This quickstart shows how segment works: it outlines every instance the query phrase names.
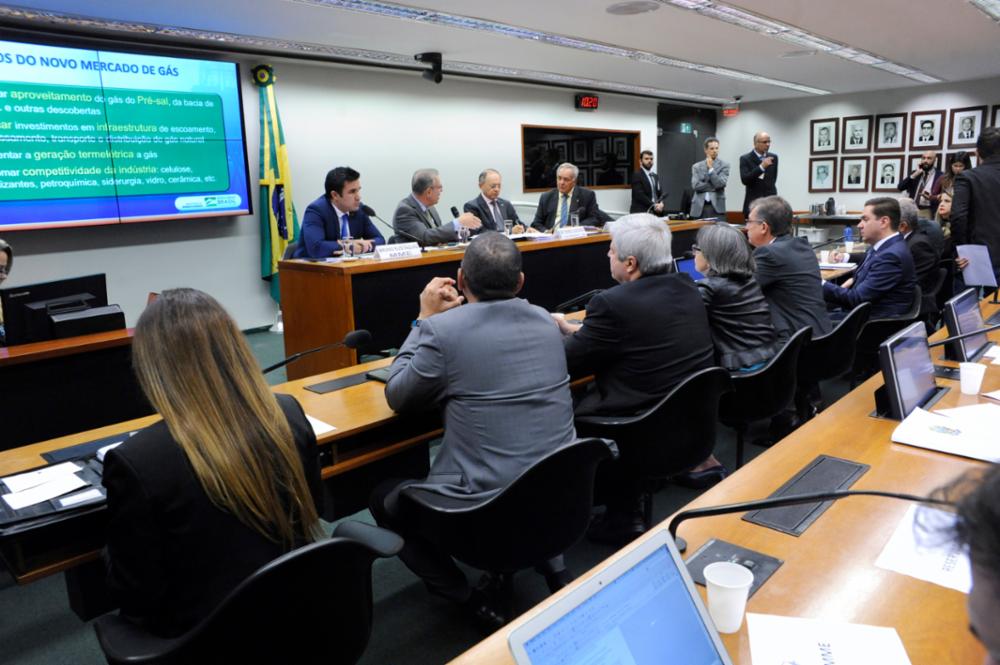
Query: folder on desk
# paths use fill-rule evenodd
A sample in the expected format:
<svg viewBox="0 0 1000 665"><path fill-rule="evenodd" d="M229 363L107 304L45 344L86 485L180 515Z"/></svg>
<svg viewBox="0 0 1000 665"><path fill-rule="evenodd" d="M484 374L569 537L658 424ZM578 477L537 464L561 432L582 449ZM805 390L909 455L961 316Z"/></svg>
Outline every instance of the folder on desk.
<svg viewBox="0 0 1000 665"><path fill-rule="evenodd" d="M38 520L48 523L50 518L60 514L103 505L106 497L101 478L102 466L95 458L85 462L68 462L44 466L5 478L0 486L0 537L8 535L9 528L14 527L19 531L24 529L25 523Z"/></svg>

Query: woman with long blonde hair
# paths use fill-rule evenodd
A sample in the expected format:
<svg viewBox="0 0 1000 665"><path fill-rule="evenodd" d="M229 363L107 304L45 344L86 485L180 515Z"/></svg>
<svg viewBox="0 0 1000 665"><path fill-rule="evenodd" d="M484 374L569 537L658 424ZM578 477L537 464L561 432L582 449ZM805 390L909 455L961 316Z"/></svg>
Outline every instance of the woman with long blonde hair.
<svg viewBox="0 0 1000 665"><path fill-rule="evenodd" d="M133 365L144 394L163 419L143 430L106 455L103 479L107 490L109 522L105 554L109 585L124 614L143 623L150 631L165 636L180 635L206 616L233 588L263 564L316 538L322 497L315 436L299 404L292 397L271 393L238 327L216 300L195 289L167 290L146 309L136 325L133 344Z"/></svg>

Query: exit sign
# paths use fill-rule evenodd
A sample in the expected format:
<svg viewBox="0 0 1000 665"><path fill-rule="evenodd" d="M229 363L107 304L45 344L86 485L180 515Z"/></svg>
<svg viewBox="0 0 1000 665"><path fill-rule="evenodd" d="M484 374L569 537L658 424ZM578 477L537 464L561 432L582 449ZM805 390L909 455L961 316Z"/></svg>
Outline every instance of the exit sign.
<svg viewBox="0 0 1000 665"><path fill-rule="evenodd" d="M680 132L684 134L693 134L693 127L691 123L685 122L680 123Z"/></svg>

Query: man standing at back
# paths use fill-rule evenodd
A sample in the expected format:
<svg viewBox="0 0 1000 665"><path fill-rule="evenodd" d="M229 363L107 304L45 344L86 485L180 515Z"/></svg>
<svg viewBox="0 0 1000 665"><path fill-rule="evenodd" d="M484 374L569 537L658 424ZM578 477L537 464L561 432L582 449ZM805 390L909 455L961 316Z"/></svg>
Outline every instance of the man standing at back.
<svg viewBox="0 0 1000 665"><path fill-rule="evenodd" d="M899 191L906 191L909 197L915 201L919 209L926 216L933 217L931 198L934 185L943 174L936 167L937 153L931 150L923 153L917 168L909 175L900 181L897 187Z"/></svg>
<svg viewBox="0 0 1000 665"><path fill-rule="evenodd" d="M725 190L730 172L730 164L718 158L719 148L719 140L714 137L709 137L704 143L705 160L693 164L691 182L693 193L690 212L690 216L695 219L720 217L724 219L726 211Z"/></svg>
<svg viewBox="0 0 1000 665"><path fill-rule="evenodd" d="M406 541L399 558L425 582L430 592L478 610L482 599L473 593L464 574L445 551L399 518L398 491L407 484L442 496L446 501L473 504L491 498L541 457L575 440L569 381L560 333L545 310L516 297L524 284L520 252L509 238L492 231L474 237L465 253L456 279L435 277L421 293L419 315L393 363L385 391L388 406L402 413L442 412L445 431L442 444L425 480L382 483L373 494L370 505L377 522L399 532ZM560 570L549 570L546 577L559 576Z"/></svg>
<svg viewBox="0 0 1000 665"><path fill-rule="evenodd" d="M962 171L956 178L954 184L954 195L950 217L952 230L952 237L956 245L968 243L982 244L988 247L995 275L1000 275L1000 127L988 127L981 133L976 145L980 161L976 168Z"/></svg>
<svg viewBox="0 0 1000 665"><path fill-rule="evenodd" d="M569 224L573 214L578 216L580 225L601 225L599 212L594 192L576 184L579 171L578 167L568 162L559 165L556 172L556 189L544 193L540 198L534 219L531 226L541 232L548 232Z"/></svg>
<svg viewBox="0 0 1000 665"><path fill-rule="evenodd" d="M399 203L393 217L393 226L397 242L417 242L423 246L457 241L459 227L465 227L473 231L481 227L481 220L471 213L467 212L444 224L434 207L439 201L443 188L438 171L434 169L420 169L414 173L411 182L411 194Z"/></svg>
<svg viewBox="0 0 1000 665"><path fill-rule="evenodd" d="M510 220L513 225L519 225L520 221L514 207L510 201L500 198L502 182L500 173L496 170L487 168L479 174L478 182L481 191L481 195L469 201L464 204L464 212L473 214L482 221L482 230L491 230L503 232L505 220Z"/></svg>
<svg viewBox="0 0 1000 665"><path fill-rule="evenodd" d="M659 215L663 215L664 205L662 200L665 196L660 186L659 176L653 169L654 158L652 150L643 150L640 155L640 164L641 168L632 175L631 183L632 195L630 213L643 213L650 212Z"/></svg>
<svg viewBox="0 0 1000 665"><path fill-rule="evenodd" d="M349 238L354 239L354 252L369 252L377 245L384 244L385 239L362 208L360 173L349 167L336 167L327 173L324 185L326 193L309 204L303 217L299 247L294 254L294 258L326 258L342 251L341 241Z"/></svg>
<svg viewBox="0 0 1000 665"><path fill-rule="evenodd" d="M740 175L746 191L743 207L744 218L748 217L750 203L757 199L777 194L776 183L778 168L778 156L770 152L771 138L766 132L760 131L753 136L754 149L740 157Z"/></svg>

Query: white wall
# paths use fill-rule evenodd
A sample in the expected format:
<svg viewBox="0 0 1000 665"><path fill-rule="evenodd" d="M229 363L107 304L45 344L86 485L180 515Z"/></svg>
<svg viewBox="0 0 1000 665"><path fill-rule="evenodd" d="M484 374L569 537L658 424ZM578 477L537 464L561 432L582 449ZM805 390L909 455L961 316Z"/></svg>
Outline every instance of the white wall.
<svg viewBox="0 0 1000 665"><path fill-rule="evenodd" d="M752 149L752 135L759 130L767 131L772 139L771 149L779 155L778 193L787 199L795 210L807 209L811 203L825 202L831 195L850 210L860 210L865 200L881 193L808 193L808 161L810 157L810 121L814 119L957 108L982 105L992 106L1000 102L1000 78L982 80L899 89L875 92L745 104L736 118L719 117L718 128L722 158L732 163L732 173L727 190L730 211L740 211L745 191L738 174L738 157ZM838 181L841 177L838 152ZM906 169L911 151L907 150ZM907 128L907 143L911 139ZM872 157L877 153L869 152L867 156ZM955 152L947 149L940 152Z"/></svg>
<svg viewBox="0 0 1000 665"><path fill-rule="evenodd" d="M348 164L362 173L363 200L388 222L397 202L408 193L411 173L421 167L439 168L445 189L439 207L443 213L478 194L476 179L483 167L497 168L505 175L503 197L515 200L536 201L539 194L523 194L519 175L521 155L520 124L543 124L641 131L641 147L656 149L656 101L604 94L599 112L578 112L573 109L573 91L448 77L438 86L422 79L418 74L293 62L275 61L276 91L292 168L292 194L300 220L307 204L322 193L324 175L331 167ZM175 286L193 286L213 294L229 309L243 329L273 323L275 309L266 283L259 279L259 224L257 214L247 217L8 233L6 237L16 251L16 268L6 286L96 272L108 273L109 301L121 304L132 326L144 306L147 293ZM262 61L243 59L243 93L251 182L256 212L259 141L258 91L249 81L249 69ZM600 206L610 210L628 210L629 190L602 190L597 194Z"/></svg>

